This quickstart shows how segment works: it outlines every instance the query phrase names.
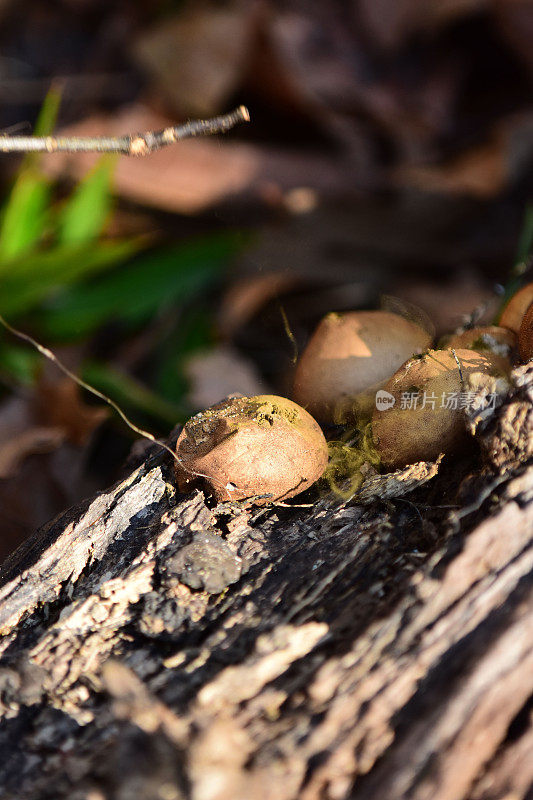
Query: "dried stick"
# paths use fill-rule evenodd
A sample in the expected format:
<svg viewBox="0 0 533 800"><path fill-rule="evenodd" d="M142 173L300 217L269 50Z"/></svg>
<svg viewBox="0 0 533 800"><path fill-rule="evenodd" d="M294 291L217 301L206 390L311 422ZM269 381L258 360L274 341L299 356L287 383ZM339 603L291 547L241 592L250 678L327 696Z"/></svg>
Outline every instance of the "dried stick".
<svg viewBox="0 0 533 800"><path fill-rule="evenodd" d="M163 147L183 139L226 132L241 122L247 122L250 118L248 110L244 105L231 112L210 119L190 121L178 126L172 126L161 130L116 137L61 137L49 136L41 137L0 135L0 152L8 153L21 152L66 152L70 153L85 152L113 153L137 156L147 155Z"/></svg>
<svg viewBox="0 0 533 800"><path fill-rule="evenodd" d="M104 402L115 411L129 428L143 438L157 445L169 453L176 462L187 472L196 477L205 478L210 477L202 473L188 468L178 456L176 452L165 443L158 439L150 432L137 426L126 414L119 405L108 396L82 379L70 370L51 350L40 343L30 335L13 326L0 314L0 324L13 335L19 339L29 344L50 361L55 364L58 369L76 384ZM216 481L220 486L224 485L218 481Z"/></svg>

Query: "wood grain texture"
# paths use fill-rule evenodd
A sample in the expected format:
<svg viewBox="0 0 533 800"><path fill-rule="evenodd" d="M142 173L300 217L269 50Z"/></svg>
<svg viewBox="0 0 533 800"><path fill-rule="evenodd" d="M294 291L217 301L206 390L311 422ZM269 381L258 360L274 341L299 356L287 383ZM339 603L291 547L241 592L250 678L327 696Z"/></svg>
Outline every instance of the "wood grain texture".
<svg viewBox="0 0 533 800"><path fill-rule="evenodd" d="M199 490L188 496L176 495L169 458L153 448L123 482L50 523L4 564L0 599L0 796L8 798L147 798L207 800L371 799L454 800L526 799L533 779L532 729L533 661L533 467L531 463L533 369L526 365L515 372L511 391L500 394L496 410L468 422L481 447L455 463L412 467L402 475L369 478L349 503L322 488L309 508L243 509L224 504L213 507Z"/></svg>

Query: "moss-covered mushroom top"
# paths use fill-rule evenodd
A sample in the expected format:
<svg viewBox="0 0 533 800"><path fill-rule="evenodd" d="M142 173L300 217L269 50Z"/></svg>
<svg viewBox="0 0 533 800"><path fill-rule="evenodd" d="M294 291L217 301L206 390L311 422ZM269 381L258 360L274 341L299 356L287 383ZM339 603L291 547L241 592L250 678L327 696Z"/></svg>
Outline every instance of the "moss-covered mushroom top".
<svg viewBox="0 0 533 800"><path fill-rule="evenodd" d="M302 408L288 399L272 395L230 398L196 415L188 421L178 439L176 452L179 460L176 471L179 488L184 490L199 482L205 485L217 500L248 500L258 505L292 497L309 487L322 475L327 463L327 444L318 423Z"/></svg>

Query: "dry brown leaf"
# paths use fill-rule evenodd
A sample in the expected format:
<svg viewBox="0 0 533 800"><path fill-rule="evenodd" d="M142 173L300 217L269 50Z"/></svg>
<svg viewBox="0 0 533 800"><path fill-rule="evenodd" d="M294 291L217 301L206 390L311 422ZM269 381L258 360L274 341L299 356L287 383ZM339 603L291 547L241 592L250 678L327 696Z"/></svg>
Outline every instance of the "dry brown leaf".
<svg viewBox="0 0 533 800"><path fill-rule="evenodd" d="M345 155L354 182L367 185L375 182L381 170L376 160L374 144L369 141L366 128L359 115L367 81L359 54L359 43L345 23L343 15L330 4L314 4L296 3L287 8L276 8L264 24L251 58L248 75L248 85L253 93L266 100L268 106L280 111L282 115L297 120L299 124L336 142Z"/></svg>
<svg viewBox="0 0 533 800"><path fill-rule="evenodd" d="M195 214L231 198L269 202L272 187L278 187L282 206L284 193L300 187L310 187L325 197L357 193L357 185L343 161L333 156L270 150L251 145L213 138L183 141L142 158L122 157L118 161L114 175L114 189L117 194L134 202L183 214ZM140 105L133 105L110 117L91 117L61 131L61 135L72 136L121 135L132 132L161 129L176 122L161 116ZM47 154L43 159L43 166L49 175L79 178L98 162L98 154Z"/></svg>
<svg viewBox="0 0 533 800"><path fill-rule="evenodd" d="M165 148L145 158L120 158L114 174L114 187L117 194L138 203L183 213L194 213L248 188L257 170L256 159L248 146L216 143L206 140L186 140L170 148ZM88 136L103 135L120 135L130 132L162 129L174 122L140 105L134 105L111 117L91 117L62 131L62 135ZM43 160L46 169L53 175L67 174L78 179L98 161L98 154L77 154L73 156L57 154L46 156Z"/></svg>
<svg viewBox="0 0 533 800"><path fill-rule="evenodd" d="M425 0L421 3L420 0L410 0L411 12L413 20L418 20L418 25L420 28L425 27L429 28L438 27L445 24L449 24L462 17L474 14L485 9L489 8L491 0Z"/></svg>
<svg viewBox="0 0 533 800"><path fill-rule="evenodd" d="M94 431L110 415L109 408L101 406L88 405L82 400L79 387L68 377L53 382L49 381L40 384L36 401L36 409L38 417L52 427L61 431L66 438L75 445L84 445Z"/></svg>
<svg viewBox="0 0 533 800"><path fill-rule="evenodd" d="M255 31L256 3L235 2L222 7L212 4L187 4L183 10L174 17L166 17L158 24L142 35L134 45L133 52L141 66L148 72L177 113L197 116L210 115L222 110L225 103L236 90L242 78Z"/></svg>
<svg viewBox="0 0 533 800"><path fill-rule="evenodd" d="M94 490L94 486L81 483L81 461L79 450L68 446L64 430L47 423L42 424L37 420L31 397L13 397L0 405L0 506L2 510L2 529L0 537L0 561L38 527L57 514L67 505L79 499L88 491Z"/></svg>
<svg viewBox="0 0 533 800"><path fill-rule="evenodd" d="M507 41L529 68L533 72L533 50L531 45L533 40L533 3L529 0L492 0L492 4L499 29Z"/></svg>
<svg viewBox="0 0 533 800"><path fill-rule="evenodd" d="M359 5L365 25L379 44L383 47L396 47L415 31L437 28L450 23L463 16L474 13L489 6L490 0L359 0Z"/></svg>
<svg viewBox="0 0 533 800"><path fill-rule="evenodd" d="M20 465L28 455L52 452L64 441L64 432L59 428L46 427L42 426L30 428L2 444L0 448L0 478L7 478L16 473Z"/></svg>
<svg viewBox="0 0 533 800"><path fill-rule="evenodd" d="M64 439L64 432L57 427L40 425L36 424L31 411L29 402L25 399L14 397L2 404L0 408L0 478L5 479L15 474L27 456L33 454L50 452L58 447Z"/></svg>
<svg viewBox="0 0 533 800"><path fill-rule="evenodd" d="M445 57L426 65L415 78L406 80L401 71L368 68L374 57L372 50L359 34L360 20L351 28L339 8L325 3L316 3L311 10L302 2L272 15L255 48L248 83L259 96L268 98L269 104L281 111L307 120L307 126L320 131L336 142L346 155L351 173L360 186L376 187L382 176L382 167L376 148L376 134L369 126L377 126L385 138L394 141L397 152L421 158L435 152L435 135L446 129L454 112L460 72L456 59ZM402 3L393 6L376 0L377 18L385 33L401 9ZM379 13L382 6L387 10Z"/></svg>
<svg viewBox="0 0 533 800"><path fill-rule="evenodd" d="M529 112L510 116L494 128L487 141L469 149L452 158L444 164L436 166L403 166L396 169L393 174L393 179L399 185L417 189L427 192L463 195L483 199L490 199L497 196L515 180L520 178L531 159L533 152L533 116Z"/></svg>
<svg viewBox="0 0 533 800"><path fill-rule="evenodd" d="M297 285L301 281L295 276L290 274L278 272L271 272L266 274L255 275L241 279L229 288L222 300L218 319L220 332L226 337L230 338L252 318L262 306L275 297Z"/></svg>
<svg viewBox="0 0 533 800"><path fill-rule="evenodd" d="M442 166L410 166L400 167L394 175L398 184L427 192L444 193L467 195L484 199L489 199L500 194L507 184L509 172L505 149L505 139L499 136L492 141L464 152Z"/></svg>

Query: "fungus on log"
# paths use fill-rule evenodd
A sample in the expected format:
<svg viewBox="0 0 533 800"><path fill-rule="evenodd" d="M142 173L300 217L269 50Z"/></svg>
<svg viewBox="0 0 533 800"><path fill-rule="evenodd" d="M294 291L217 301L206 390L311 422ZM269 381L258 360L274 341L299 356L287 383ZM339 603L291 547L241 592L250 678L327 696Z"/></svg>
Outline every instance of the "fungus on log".
<svg viewBox="0 0 533 800"><path fill-rule="evenodd" d="M369 476L356 496L348 502L325 490L309 508L243 508L225 502L214 506L198 489L183 497L176 493L170 456L154 447L124 481L45 526L5 564L0 592L0 795L4 798L192 798L196 800L322 798L447 800L525 798L532 780L533 608L533 364L514 370L512 386L492 410L467 420L480 446L452 464L417 465L389 476ZM478 377L474 392L490 390Z"/></svg>

